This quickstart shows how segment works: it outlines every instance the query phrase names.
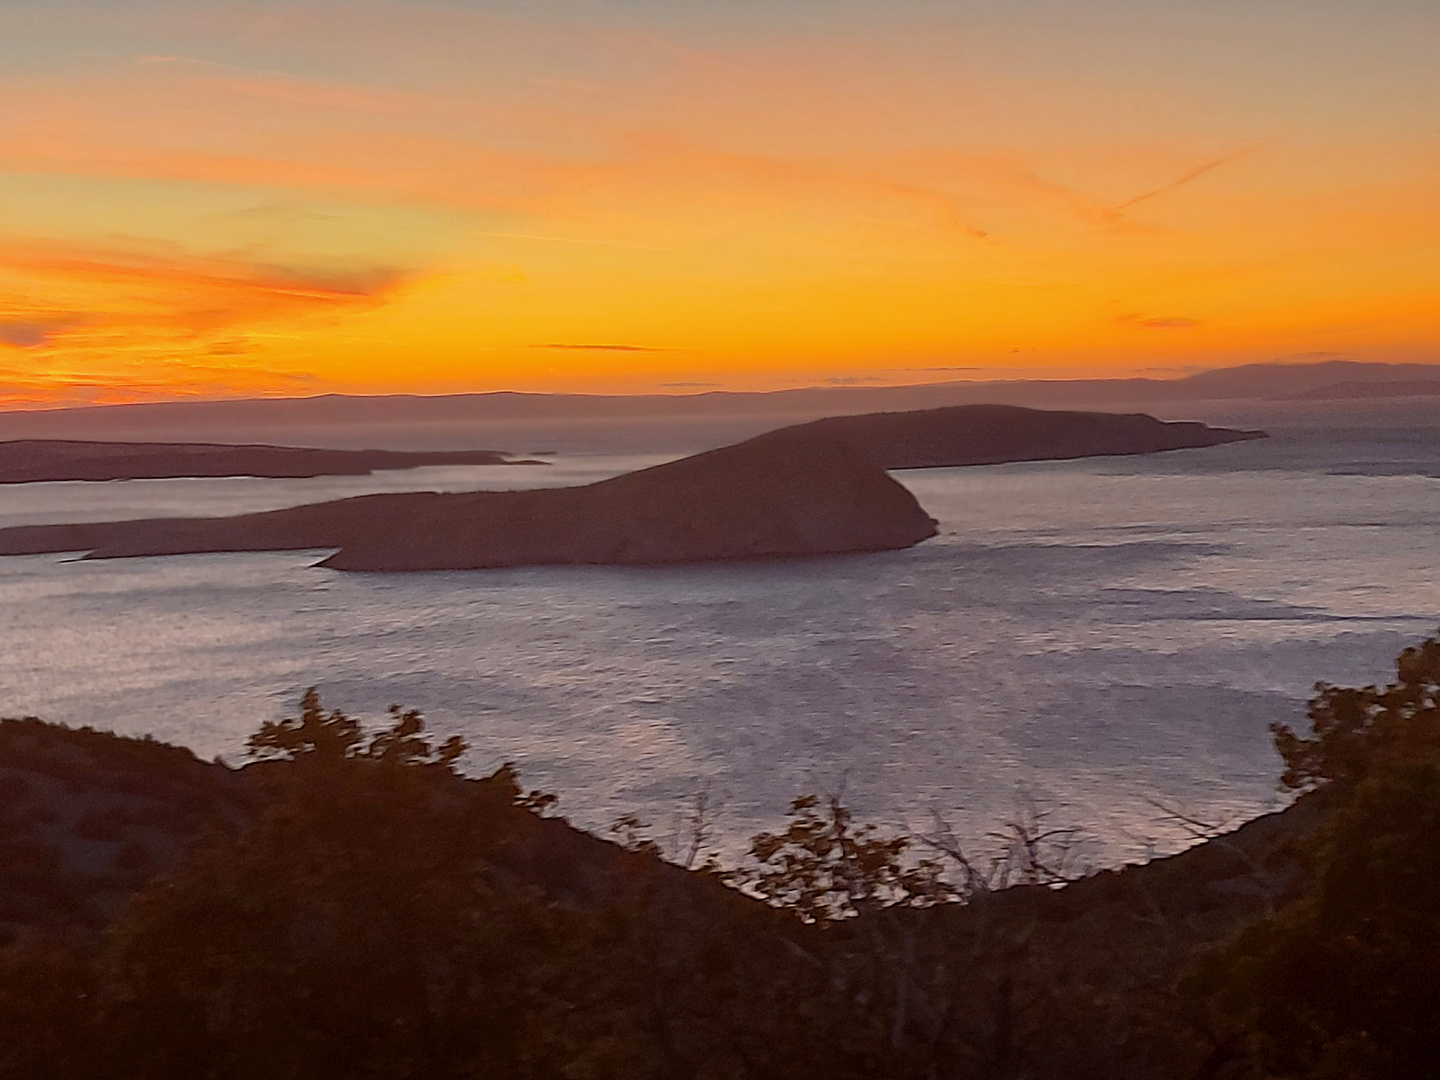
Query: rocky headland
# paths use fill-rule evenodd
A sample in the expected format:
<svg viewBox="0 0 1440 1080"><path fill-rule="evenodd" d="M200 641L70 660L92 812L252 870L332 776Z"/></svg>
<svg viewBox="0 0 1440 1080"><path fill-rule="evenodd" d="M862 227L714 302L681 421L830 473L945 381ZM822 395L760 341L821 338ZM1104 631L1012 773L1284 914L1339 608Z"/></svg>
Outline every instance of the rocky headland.
<svg viewBox="0 0 1440 1080"><path fill-rule="evenodd" d="M545 464L490 450L412 452L385 450L337 450L287 446L190 443L141 443L30 439L0 442L0 484L39 482L210 477L310 478L324 476L366 475L378 470L394 470L436 465L478 465Z"/></svg>

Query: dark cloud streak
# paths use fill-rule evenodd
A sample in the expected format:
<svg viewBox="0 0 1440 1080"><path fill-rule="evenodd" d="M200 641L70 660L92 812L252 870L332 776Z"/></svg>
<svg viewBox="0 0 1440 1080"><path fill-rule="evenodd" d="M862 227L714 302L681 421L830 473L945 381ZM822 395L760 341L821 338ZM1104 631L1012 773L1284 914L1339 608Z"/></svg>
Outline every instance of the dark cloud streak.
<svg viewBox="0 0 1440 1080"><path fill-rule="evenodd" d="M0 320L0 344L23 349L39 348L49 345L53 336L67 327L73 320L14 319L9 320Z"/></svg>

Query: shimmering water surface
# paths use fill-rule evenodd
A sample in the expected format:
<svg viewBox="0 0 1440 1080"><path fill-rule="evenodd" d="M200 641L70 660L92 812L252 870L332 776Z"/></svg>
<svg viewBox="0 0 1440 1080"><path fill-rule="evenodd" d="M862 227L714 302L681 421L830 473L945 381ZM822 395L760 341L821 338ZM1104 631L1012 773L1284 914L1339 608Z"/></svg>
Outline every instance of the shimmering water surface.
<svg viewBox="0 0 1440 1080"><path fill-rule="evenodd" d="M465 735L473 771L514 759L530 784L557 792L571 820L596 829L633 810L665 832L694 794L707 791L725 845L778 822L795 793L839 787L863 817L924 826L936 812L978 837L1030 797L1095 835L1094 858L1107 861L1178 842L1149 799L1219 822L1273 804L1277 766L1266 724L1299 718L1312 683L1384 680L1395 653L1440 623L1440 421L1414 407L1337 417L1305 412L1264 417L1273 440L1151 457L898 473L941 524L942 535L910 551L813 560L656 568L549 568L408 575L349 575L313 567L319 553L213 555L89 562L66 556L0 558L0 711L179 741L205 756L237 754L251 729L290 710L304 687L318 683L327 702L377 718L392 701L422 708L435 730ZM226 514L373 491L576 483L663 459L593 455L530 468L450 468L309 481L185 480L0 487L0 524L178 514Z"/></svg>

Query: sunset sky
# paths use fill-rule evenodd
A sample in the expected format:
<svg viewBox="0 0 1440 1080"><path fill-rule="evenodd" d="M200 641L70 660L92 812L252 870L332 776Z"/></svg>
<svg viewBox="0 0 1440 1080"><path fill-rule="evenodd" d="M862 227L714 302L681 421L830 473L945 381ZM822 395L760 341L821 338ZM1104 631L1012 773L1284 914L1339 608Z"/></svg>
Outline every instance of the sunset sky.
<svg viewBox="0 0 1440 1080"><path fill-rule="evenodd" d="M514 389L630 392L1003 377L1152 374L1272 359L1440 360L1440 5L1433 0L500 0L496 1L7 0L0 8L0 406L197 397Z"/></svg>

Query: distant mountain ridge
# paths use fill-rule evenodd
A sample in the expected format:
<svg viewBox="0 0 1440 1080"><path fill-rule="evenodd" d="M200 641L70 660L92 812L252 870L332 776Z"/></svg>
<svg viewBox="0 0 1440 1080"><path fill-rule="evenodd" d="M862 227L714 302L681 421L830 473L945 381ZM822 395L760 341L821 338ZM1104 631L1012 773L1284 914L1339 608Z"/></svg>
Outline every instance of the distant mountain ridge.
<svg viewBox="0 0 1440 1080"><path fill-rule="evenodd" d="M765 392L714 391L692 394L597 395L503 392L444 395L323 395L311 397L143 403L0 413L0 439L71 438L124 441L271 442L324 446L410 446L417 431L429 433L421 442L460 449L498 429L633 421L693 421L775 417L780 425L842 414L902 411L981 403L1050 408L1123 407L1168 402L1286 399L1340 383L1386 383L1440 379L1440 364L1389 364L1334 360L1308 364L1251 364L1208 371L1178 379L1128 378L1123 379L967 381L891 386L829 386ZM758 434L767 425L757 421L748 434Z"/></svg>

